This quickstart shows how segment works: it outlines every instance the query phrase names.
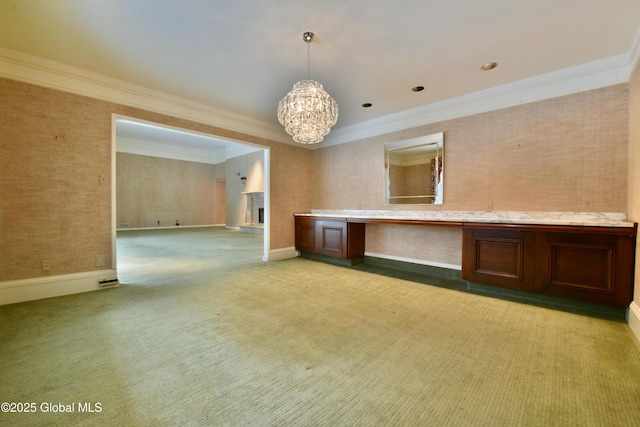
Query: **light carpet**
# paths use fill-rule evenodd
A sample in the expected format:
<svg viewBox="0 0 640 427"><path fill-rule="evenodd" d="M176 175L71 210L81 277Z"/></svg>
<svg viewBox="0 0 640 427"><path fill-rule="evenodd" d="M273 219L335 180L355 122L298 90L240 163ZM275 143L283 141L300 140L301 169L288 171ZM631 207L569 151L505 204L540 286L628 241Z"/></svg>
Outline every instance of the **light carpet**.
<svg viewBox="0 0 640 427"><path fill-rule="evenodd" d="M15 426L189 426L621 426L640 425L640 345L625 323L600 319L445 289L299 258L276 262L262 263L262 237L216 228L177 231L127 232L118 234L119 274L122 284L120 288L0 307L0 402L36 403L36 413L0 413L0 424ZM76 404L72 413L42 413L47 404ZM80 412L77 404L100 404L101 412Z"/></svg>

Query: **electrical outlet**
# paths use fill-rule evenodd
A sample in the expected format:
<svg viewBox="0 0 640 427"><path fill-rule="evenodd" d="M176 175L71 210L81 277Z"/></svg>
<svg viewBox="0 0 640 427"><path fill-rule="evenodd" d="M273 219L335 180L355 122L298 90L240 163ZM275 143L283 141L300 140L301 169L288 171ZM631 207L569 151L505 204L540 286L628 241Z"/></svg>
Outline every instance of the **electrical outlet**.
<svg viewBox="0 0 640 427"><path fill-rule="evenodd" d="M41 263L41 270L44 272L50 271L51 269L51 261L49 260L42 260Z"/></svg>
<svg viewBox="0 0 640 427"><path fill-rule="evenodd" d="M95 263L96 267L101 267L105 266L105 255L96 255L96 261Z"/></svg>

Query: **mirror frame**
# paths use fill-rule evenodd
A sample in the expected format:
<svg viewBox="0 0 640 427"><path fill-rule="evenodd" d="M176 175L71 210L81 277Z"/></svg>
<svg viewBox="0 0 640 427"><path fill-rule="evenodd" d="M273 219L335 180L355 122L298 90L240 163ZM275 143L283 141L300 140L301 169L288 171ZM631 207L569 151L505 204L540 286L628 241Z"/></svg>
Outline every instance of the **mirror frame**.
<svg viewBox="0 0 640 427"><path fill-rule="evenodd" d="M444 132L441 132L433 134L400 141L385 143L384 148L384 205L397 205L401 204L406 205L439 205L443 204L444 197ZM436 163L436 183L434 195L403 195L391 196L390 162L392 153L396 151L421 147L423 146L434 147L436 152L436 157L442 160ZM414 198L417 201L408 203L406 201Z"/></svg>

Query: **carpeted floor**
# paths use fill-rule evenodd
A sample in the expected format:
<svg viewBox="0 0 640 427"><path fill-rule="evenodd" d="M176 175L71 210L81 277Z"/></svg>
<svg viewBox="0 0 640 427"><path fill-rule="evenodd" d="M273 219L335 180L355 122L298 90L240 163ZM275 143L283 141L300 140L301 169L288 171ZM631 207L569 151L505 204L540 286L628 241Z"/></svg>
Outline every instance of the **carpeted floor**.
<svg viewBox="0 0 640 427"><path fill-rule="evenodd" d="M450 290L299 258L263 264L261 236L213 228L174 231L124 232L118 235L120 288L0 307L0 402L35 403L37 413L0 413L0 425L171 426L197 425L264 426L640 426L640 345L626 324ZM60 406L73 412L42 412Z"/></svg>

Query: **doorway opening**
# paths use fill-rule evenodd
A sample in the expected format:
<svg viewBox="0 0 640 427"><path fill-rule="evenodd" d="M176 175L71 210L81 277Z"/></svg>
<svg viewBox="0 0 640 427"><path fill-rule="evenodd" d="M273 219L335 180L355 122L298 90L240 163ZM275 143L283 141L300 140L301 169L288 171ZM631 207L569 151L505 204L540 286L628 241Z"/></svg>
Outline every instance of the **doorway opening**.
<svg viewBox="0 0 640 427"><path fill-rule="evenodd" d="M117 237L120 232L176 228L183 229L215 226L240 232L246 209L246 191L261 192L263 196L261 231L262 239L262 261L269 260L269 211L269 148L190 130L113 114L112 125L112 249L113 270L117 268Z"/></svg>

